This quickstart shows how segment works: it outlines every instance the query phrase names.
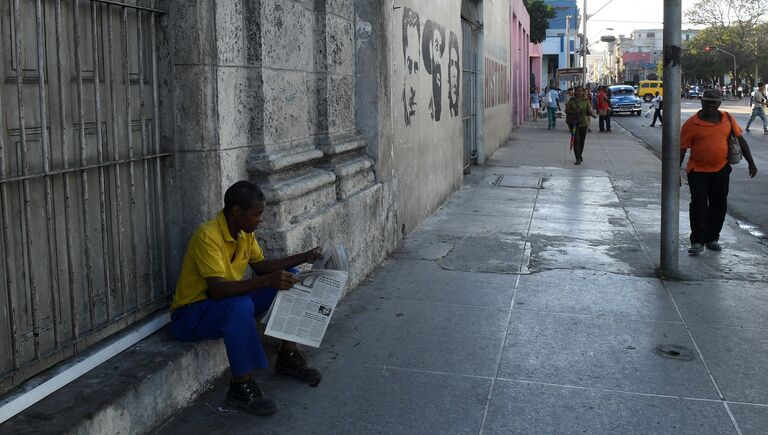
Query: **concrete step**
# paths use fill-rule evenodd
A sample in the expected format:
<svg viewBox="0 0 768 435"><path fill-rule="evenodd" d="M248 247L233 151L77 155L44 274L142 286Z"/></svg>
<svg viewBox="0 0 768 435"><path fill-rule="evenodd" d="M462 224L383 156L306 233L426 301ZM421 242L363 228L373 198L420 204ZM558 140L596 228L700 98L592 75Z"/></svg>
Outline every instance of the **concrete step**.
<svg viewBox="0 0 768 435"><path fill-rule="evenodd" d="M205 341L195 344L179 342L172 337L167 328L163 328L37 403L0 425L0 434L13 434L17 435L46 433L105 434L147 433L196 398L211 382L224 373L228 365L222 340Z"/></svg>

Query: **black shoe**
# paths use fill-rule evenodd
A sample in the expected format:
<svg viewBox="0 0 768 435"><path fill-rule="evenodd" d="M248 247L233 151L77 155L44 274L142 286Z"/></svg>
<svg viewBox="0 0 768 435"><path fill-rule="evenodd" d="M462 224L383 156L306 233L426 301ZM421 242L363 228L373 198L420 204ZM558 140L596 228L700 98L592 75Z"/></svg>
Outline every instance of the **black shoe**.
<svg viewBox="0 0 768 435"><path fill-rule="evenodd" d="M722 251L722 248L718 241L711 241L706 243L706 248L713 251Z"/></svg>
<svg viewBox="0 0 768 435"><path fill-rule="evenodd" d="M274 414L278 408L277 403L272 399L264 395L255 381L250 381L238 383L231 383L226 397L226 403L232 406L254 415L265 416Z"/></svg>
<svg viewBox="0 0 768 435"><path fill-rule="evenodd" d="M575 163L575 165L580 165L582 163L582 159L577 159Z"/></svg>
<svg viewBox="0 0 768 435"><path fill-rule="evenodd" d="M323 375L316 369L308 366L304 355L298 351L279 351L275 366L275 373L292 377L296 379L314 386L318 385Z"/></svg>
<svg viewBox="0 0 768 435"><path fill-rule="evenodd" d="M700 243L692 243L691 247L688 250L688 254L691 256L697 256L703 252L704 250L704 244Z"/></svg>

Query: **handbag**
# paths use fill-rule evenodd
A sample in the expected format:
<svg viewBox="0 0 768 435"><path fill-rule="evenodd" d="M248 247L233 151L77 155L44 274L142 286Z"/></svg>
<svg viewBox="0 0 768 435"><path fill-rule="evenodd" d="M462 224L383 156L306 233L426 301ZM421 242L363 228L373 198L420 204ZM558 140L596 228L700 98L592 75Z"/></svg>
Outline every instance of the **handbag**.
<svg viewBox="0 0 768 435"><path fill-rule="evenodd" d="M729 119L729 122L731 126L728 139L728 163L733 164L737 164L741 162L742 158L741 148L738 140L734 134L733 129L733 123L734 121L731 115L727 112L725 112Z"/></svg>
<svg viewBox="0 0 768 435"><path fill-rule="evenodd" d="M569 113L568 111L566 114L566 123L573 126L579 126L583 123L584 119L583 113L580 109L577 104L573 104L577 110Z"/></svg>

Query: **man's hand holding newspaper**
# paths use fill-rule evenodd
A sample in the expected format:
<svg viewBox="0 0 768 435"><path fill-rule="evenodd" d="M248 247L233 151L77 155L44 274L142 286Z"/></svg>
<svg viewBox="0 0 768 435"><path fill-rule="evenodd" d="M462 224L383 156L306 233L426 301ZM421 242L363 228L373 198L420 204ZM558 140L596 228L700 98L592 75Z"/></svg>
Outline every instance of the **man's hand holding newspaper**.
<svg viewBox="0 0 768 435"><path fill-rule="evenodd" d="M335 249L331 249L328 258L317 259L312 270L299 273L295 278L297 282L288 290L278 292L273 305L265 333L270 336L315 347L319 347L333 313L342 295L348 278L347 270L347 261L343 246L339 245ZM343 268L343 270L323 269L315 269L315 265L327 267Z"/></svg>

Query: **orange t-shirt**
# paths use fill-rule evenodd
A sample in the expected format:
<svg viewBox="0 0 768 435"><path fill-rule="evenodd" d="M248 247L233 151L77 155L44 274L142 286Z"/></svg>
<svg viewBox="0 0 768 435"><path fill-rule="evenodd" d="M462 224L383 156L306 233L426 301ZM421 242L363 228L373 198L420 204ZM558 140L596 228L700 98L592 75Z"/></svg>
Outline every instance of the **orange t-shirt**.
<svg viewBox="0 0 768 435"><path fill-rule="evenodd" d="M742 131L737 122L731 123L725 112L721 112L721 122L715 124L702 120L697 113L686 121L681 130L680 146L682 150L691 150L686 172L716 172L722 169L728 162L728 138L732 127L734 135L738 137L742 136Z"/></svg>

